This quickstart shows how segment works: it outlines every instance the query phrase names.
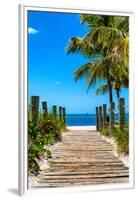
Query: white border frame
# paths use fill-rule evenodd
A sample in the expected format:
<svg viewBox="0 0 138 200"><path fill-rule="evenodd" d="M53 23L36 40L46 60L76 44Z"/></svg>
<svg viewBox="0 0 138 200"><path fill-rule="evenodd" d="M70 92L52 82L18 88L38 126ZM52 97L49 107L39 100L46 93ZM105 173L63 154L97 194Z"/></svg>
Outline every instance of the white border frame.
<svg viewBox="0 0 138 200"><path fill-rule="evenodd" d="M129 133L130 137L129 141L130 153L130 162L129 173L130 177L129 179L129 183L125 184L102 185L90 186L70 187L64 188L64 192L94 191L99 190L106 190L129 189L134 189L134 146L135 148L134 141L134 95L133 91L134 87L134 73L133 69L134 69L133 65L134 65L132 48L133 44L133 26L134 24L133 19L134 17L132 12L112 11L95 10L70 8L65 8L51 7L19 5L19 82L19 122L19 143L18 147L19 151L18 156L18 164L19 168L18 179L18 185L19 189L18 191L19 195L22 195L32 193L41 193L47 194L55 192L63 192L63 188L49 188L51 189L46 188L31 190L26 189L28 185L27 162L27 81L28 77L27 72L27 53L28 55L27 48L27 13L29 10L38 11L60 12L69 13L84 13L91 14L112 15L116 15L129 16L130 22L129 20L130 34L130 48L129 52L130 58L130 62L129 69L131 69L129 75L130 79L130 83L129 92L130 90L129 99Z"/></svg>

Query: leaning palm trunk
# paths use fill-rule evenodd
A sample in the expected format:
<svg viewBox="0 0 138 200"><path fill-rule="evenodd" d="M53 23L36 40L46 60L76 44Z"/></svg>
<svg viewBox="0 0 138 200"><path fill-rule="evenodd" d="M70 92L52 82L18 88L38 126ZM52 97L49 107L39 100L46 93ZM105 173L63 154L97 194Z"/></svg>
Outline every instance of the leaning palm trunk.
<svg viewBox="0 0 138 200"><path fill-rule="evenodd" d="M110 79L106 80L108 81L109 91L109 98L110 106L112 104L113 100L112 89L112 85Z"/></svg>
<svg viewBox="0 0 138 200"><path fill-rule="evenodd" d="M116 94L119 102L120 96L120 89L118 88L116 88Z"/></svg>
<svg viewBox="0 0 138 200"><path fill-rule="evenodd" d="M112 106L113 100L112 89L112 85L111 80L109 75L109 71L108 70L107 75L108 73L107 80L109 91L109 95L110 109L110 135L112 132L113 123L112 119L113 117L112 118L113 114L114 111L112 110L113 106L113 104Z"/></svg>
<svg viewBox="0 0 138 200"><path fill-rule="evenodd" d="M119 105L120 93L120 88L116 88L115 91L116 89L116 93L118 101L118 111L119 109Z"/></svg>
<svg viewBox="0 0 138 200"><path fill-rule="evenodd" d="M112 88L111 78L109 72L109 66L107 66L107 73L106 71L107 77L107 82L109 90L109 97L110 107L111 109L111 105L113 101Z"/></svg>

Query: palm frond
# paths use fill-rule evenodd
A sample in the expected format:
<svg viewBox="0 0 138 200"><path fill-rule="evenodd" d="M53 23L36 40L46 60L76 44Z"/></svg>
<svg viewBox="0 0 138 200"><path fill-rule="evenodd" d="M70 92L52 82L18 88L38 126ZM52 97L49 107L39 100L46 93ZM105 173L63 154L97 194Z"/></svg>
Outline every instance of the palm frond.
<svg viewBox="0 0 138 200"><path fill-rule="evenodd" d="M74 76L74 80L77 81L83 78L86 78L87 80L88 88L92 86L93 85L95 85L97 79L98 80L102 80L106 79L107 74L106 73L106 68L107 62L106 64L106 59L100 59L102 60L93 61L85 64L81 66L75 71Z"/></svg>
<svg viewBox="0 0 138 200"><path fill-rule="evenodd" d="M117 65L117 64L124 67L128 68L129 62L129 38L127 37L123 39L119 39L114 42L114 46L112 50L112 62Z"/></svg>
<svg viewBox="0 0 138 200"><path fill-rule="evenodd" d="M77 69L74 73L74 80L77 81L83 78L86 78L88 74L89 70L89 64L84 64L86 65L83 65Z"/></svg>
<svg viewBox="0 0 138 200"><path fill-rule="evenodd" d="M112 84L112 89L118 92L120 91L121 87L128 87L129 83L129 70L128 66L129 62L129 24L128 17L124 16L113 16L99 15L99 16L87 14L81 14L80 16L81 22L86 24L89 29L90 27L90 32L85 35L81 38L82 37L75 37L70 39L66 50L68 54L73 53L80 53L86 57L91 58L95 55L100 57L95 61L93 61L79 67L74 73L74 80L77 81L80 79L85 78L87 81L88 91L90 87L95 85L97 81L106 80L106 81L110 79L110 84ZM96 94L104 94L108 92L108 84L106 84L101 86L97 89Z"/></svg>
<svg viewBox="0 0 138 200"><path fill-rule="evenodd" d="M82 14L81 13L80 18L81 23L86 23L89 28L95 28L100 26L104 26L104 18L101 16L86 14Z"/></svg>
<svg viewBox="0 0 138 200"><path fill-rule="evenodd" d="M125 16L121 16L117 18L118 22L117 28L123 32L124 34L129 35L129 17Z"/></svg>
<svg viewBox="0 0 138 200"><path fill-rule="evenodd" d="M128 34L129 28L129 18L126 16L112 16L100 15L96 16L98 15L85 14L81 14L80 17L81 24L82 23L86 23L88 27L92 29L97 28L103 26L107 27L111 27L116 28L120 30L124 33Z"/></svg>
<svg viewBox="0 0 138 200"><path fill-rule="evenodd" d="M110 53L113 48L114 41L119 39L123 39L124 37L121 31L116 28L110 27L106 27L102 26L100 27L99 27L89 32L85 37L85 39L95 46L95 48L99 53L110 54Z"/></svg>
<svg viewBox="0 0 138 200"><path fill-rule="evenodd" d="M96 91L96 95L100 95L99 94L103 95L108 93L109 88L108 84L107 84L100 86Z"/></svg>
<svg viewBox="0 0 138 200"><path fill-rule="evenodd" d="M91 57L91 56L96 54L96 52L94 46L85 39L80 37L76 37L69 39L69 43L67 47L66 48L67 54L76 53L81 53L86 57Z"/></svg>
<svg viewBox="0 0 138 200"><path fill-rule="evenodd" d="M98 81L105 80L107 77L107 70L108 72L107 66L106 59L101 59L101 60L89 63L89 69L90 67L89 73L87 77L88 91L91 86L96 84L96 80L100 80Z"/></svg>

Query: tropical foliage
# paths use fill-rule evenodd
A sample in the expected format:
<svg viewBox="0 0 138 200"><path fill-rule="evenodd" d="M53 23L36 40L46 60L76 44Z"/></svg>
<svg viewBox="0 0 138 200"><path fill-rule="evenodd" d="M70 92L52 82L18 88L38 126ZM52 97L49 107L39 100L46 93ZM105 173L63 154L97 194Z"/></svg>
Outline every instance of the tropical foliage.
<svg viewBox="0 0 138 200"><path fill-rule="evenodd" d="M82 78L86 78L87 80L88 89L93 86L96 82L101 80L105 81L105 85L102 85L97 89L96 94L104 94L109 92L109 96L110 104L113 100L112 91L115 89L118 99L120 96L121 87L128 87L129 82L128 75L129 71L128 69L129 57L128 53L129 49L129 25L127 17L117 16L98 16L86 14L81 14L80 19L81 23L85 23L90 31L83 37L76 37L69 39L69 43L66 49L68 54L73 53L80 53L84 56L90 59L90 62L77 68L74 74L74 78L76 81ZM95 57L95 60L93 61L92 57Z"/></svg>
<svg viewBox="0 0 138 200"><path fill-rule="evenodd" d="M40 170L39 164L39 160L44 157L48 158L51 157L51 152L49 148L49 145L51 145L58 141L61 141L61 133L66 130L66 127L64 123L58 119L58 117L54 118L52 114L48 114L47 117L44 117L42 113L39 114L39 119L37 127L32 120L31 118L31 114L29 111L28 117L29 115L28 124L28 166L29 172L35 175L38 175Z"/></svg>
<svg viewBox="0 0 138 200"><path fill-rule="evenodd" d="M115 125L117 126L114 126L112 131L111 133L110 128L108 122L105 127L102 129L101 134L105 136L108 136L113 137L117 145L117 149L118 153L123 153L127 155L129 152L129 128L127 123L123 128L123 130L120 130L119 126Z"/></svg>

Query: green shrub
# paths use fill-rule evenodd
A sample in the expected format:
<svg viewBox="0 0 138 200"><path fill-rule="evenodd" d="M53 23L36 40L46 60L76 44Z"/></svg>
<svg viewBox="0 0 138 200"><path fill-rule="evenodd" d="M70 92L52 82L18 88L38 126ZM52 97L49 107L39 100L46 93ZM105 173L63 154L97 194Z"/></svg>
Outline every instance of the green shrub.
<svg viewBox="0 0 138 200"><path fill-rule="evenodd" d="M102 135L106 136L110 136L110 135L114 138L117 145L117 149L119 153L129 154L127 153L129 153L129 128L127 123L122 130L121 130L119 126L117 125L114 126L111 132L111 135L110 132L110 128L108 123L105 127L105 128L102 129L101 134Z"/></svg>
<svg viewBox="0 0 138 200"><path fill-rule="evenodd" d="M52 158L51 152L48 148L44 149L46 150L46 154L48 158Z"/></svg>
<svg viewBox="0 0 138 200"><path fill-rule="evenodd" d="M34 159L36 158L31 157L28 153L28 164L29 172L37 176L39 174L40 168L38 162Z"/></svg>
<svg viewBox="0 0 138 200"><path fill-rule="evenodd" d="M109 124L106 124L104 128L102 128L101 133L101 134L105 136L109 136L110 134Z"/></svg>
<svg viewBox="0 0 138 200"><path fill-rule="evenodd" d="M29 120L28 123L28 147L29 145L28 152L28 166L29 172L34 174L36 175L40 174L39 173L40 168L38 163L37 160L38 159L46 153L47 153L44 147L44 139L41 134L40 131L39 127L34 125L34 123L33 122Z"/></svg>
<svg viewBox="0 0 138 200"><path fill-rule="evenodd" d="M61 141L61 132L66 130L66 128L65 124L58 119L58 117L56 118L51 114L47 114L49 115L45 118L44 118L42 113L40 113L37 127L31 120L31 117L29 117L28 122L28 147L29 145L28 154L28 164L29 172L30 172L36 175L39 174L40 167L37 161L38 158L39 160L42 156L46 155L48 158L51 157L51 153L48 147L49 144L52 144L57 141Z"/></svg>
<svg viewBox="0 0 138 200"><path fill-rule="evenodd" d="M44 145L44 140L41 134L40 128L38 126L34 125L35 124L31 121L28 121L28 134L29 142L30 140L32 144L40 145Z"/></svg>
<svg viewBox="0 0 138 200"><path fill-rule="evenodd" d="M39 159L40 159L40 157L46 153L46 151L43 145L31 145L28 151L29 155L33 156L31 157L35 157Z"/></svg>
<svg viewBox="0 0 138 200"><path fill-rule="evenodd" d="M60 129L57 127L56 122L56 121L48 119L46 119L42 121L39 123L39 128L43 137L47 137L49 134L52 135L53 135L54 139L58 139L60 134L61 134Z"/></svg>
<svg viewBox="0 0 138 200"><path fill-rule="evenodd" d="M119 130L121 129L118 127L114 127L113 131L112 135L113 133L113 137L114 137L117 144L118 152L121 153L128 154L129 152L129 131L128 126L124 126L123 130Z"/></svg>

